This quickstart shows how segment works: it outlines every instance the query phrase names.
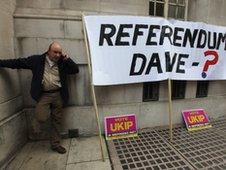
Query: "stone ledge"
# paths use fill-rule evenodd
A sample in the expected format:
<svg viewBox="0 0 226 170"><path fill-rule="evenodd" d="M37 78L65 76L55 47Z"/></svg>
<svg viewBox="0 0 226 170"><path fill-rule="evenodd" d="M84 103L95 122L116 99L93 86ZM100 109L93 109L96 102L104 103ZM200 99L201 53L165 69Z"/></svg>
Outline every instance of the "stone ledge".
<svg viewBox="0 0 226 170"><path fill-rule="evenodd" d="M25 8L17 8L14 13L13 16L15 18L28 18L43 19L47 19L64 20L76 20L80 21L82 20L82 16L83 12L81 11L70 10L54 9L43 9ZM84 14L96 14L98 13L90 12L85 12Z"/></svg>

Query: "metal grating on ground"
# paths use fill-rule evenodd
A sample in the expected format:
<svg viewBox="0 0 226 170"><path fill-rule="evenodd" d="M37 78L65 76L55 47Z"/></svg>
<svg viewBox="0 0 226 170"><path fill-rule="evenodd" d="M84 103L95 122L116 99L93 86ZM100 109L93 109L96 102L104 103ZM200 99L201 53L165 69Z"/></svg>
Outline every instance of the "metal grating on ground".
<svg viewBox="0 0 226 170"><path fill-rule="evenodd" d="M206 129L201 131L191 132L186 131L186 129L181 127L182 128L175 128L173 132L174 137L171 143L175 149L179 152L196 168L200 170L203 169L220 169L225 170L226 168L226 138L224 138L212 129ZM158 133L168 140L168 134L168 130L159 130Z"/></svg>
<svg viewBox="0 0 226 170"><path fill-rule="evenodd" d="M211 170L226 170L226 135L225 137L226 129L226 119L223 119L212 122L213 128L201 130L202 131L188 132L184 127L180 126L173 128L173 135L174 137L172 142L169 141L169 130L165 128L166 129L147 129L139 134L137 138L117 139L119 140L108 141L109 148L111 159L113 163L113 167L115 170L122 169L151 169L155 170L160 169L165 169L169 170L174 169L193 169L202 170L206 169Z"/></svg>
<svg viewBox="0 0 226 170"><path fill-rule="evenodd" d="M119 165L116 169L115 165L121 164L121 169L125 169L154 170L166 169L169 170L175 169L182 170L188 170L192 169L192 167L166 142L154 131L141 132L138 137L134 138L122 139L115 140L108 142L111 156L113 164L115 170L119 170ZM113 152L110 151L114 150L115 148L117 156L115 156Z"/></svg>
<svg viewBox="0 0 226 170"><path fill-rule="evenodd" d="M226 136L226 119L225 118L221 118L219 119L215 121L214 120L212 124L214 129L220 132L219 133L219 134L225 136Z"/></svg>

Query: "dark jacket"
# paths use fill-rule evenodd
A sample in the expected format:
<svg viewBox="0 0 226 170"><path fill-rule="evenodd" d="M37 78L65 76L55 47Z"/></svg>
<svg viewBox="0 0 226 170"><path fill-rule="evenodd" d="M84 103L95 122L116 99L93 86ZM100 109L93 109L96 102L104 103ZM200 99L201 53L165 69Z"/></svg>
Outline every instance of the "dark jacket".
<svg viewBox="0 0 226 170"><path fill-rule="evenodd" d="M45 63L46 53L45 53L41 55L35 55L25 58L14 59L0 60L0 67L5 67L15 69L29 69L31 70L33 75L31 83L31 88L30 93L33 99L37 101L38 101L42 94L42 82L44 71ZM58 62L59 74L62 87L61 86L61 91L60 91L62 99L65 105L68 102L69 96L67 80L67 74L74 74L79 72L78 65L74 62L69 58L70 59L64 60L60 59Z"/></svg>

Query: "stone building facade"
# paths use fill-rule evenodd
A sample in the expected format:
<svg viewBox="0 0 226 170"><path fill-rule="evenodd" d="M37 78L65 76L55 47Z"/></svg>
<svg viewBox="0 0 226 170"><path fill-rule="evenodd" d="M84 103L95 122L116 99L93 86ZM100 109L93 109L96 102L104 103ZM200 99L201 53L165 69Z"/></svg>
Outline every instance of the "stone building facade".
<svg viewBox="0 0 226 170"><path fill-rule="evenodd" d="M89 15L97 14L112 15L129 15L146 16L153 15L162 17L167 16L184 20L204 22L210 24L226 26L226 1L222 0L167 0L168 4L164 4L164 0L0 0L0 59L25 57L34 54L40 54L45 52L50 42L55 41L60 42L65 50L71 57L75 61L79 64L80 71L79 75L69 77L69 82L70 98L69 105L65 110L65 115L62 132L67 132L68 129L78 129L81 135L92 135L97 133L96 123L91 95L86 52L83 33L82 22L82 14ZM158 126L168 124L168 92L167 81L162 81L155 84L145 83L100 87L96 87L96 92L102 130L103 130L103 117L110 115L115 115L136 113L138 120L138 124L139 128ZM29 94L31 75L30 71L22 70L18 70L0 69L0 166L10 158L16 151L21 146L27 141L27 132L29 128L35 102L31 98ZM173 100L173 124L182 123L181 111L185 109L200 108L204 108L212 118L221 116L225 114L226 106L226 81L211 81L205 84L195 81L187 81L177 86L175 82L173 93L175 100ZM202 89L199 96L198 89ZM148 90L151 94L147 95Z"/></svg>

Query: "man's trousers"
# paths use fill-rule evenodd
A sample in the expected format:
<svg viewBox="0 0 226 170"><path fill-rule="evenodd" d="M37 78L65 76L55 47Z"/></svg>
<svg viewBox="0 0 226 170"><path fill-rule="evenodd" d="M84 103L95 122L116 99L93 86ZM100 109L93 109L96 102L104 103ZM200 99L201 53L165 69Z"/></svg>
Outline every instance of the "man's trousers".
<svg viewBox="0 0 226 170"><path fill-rule="evenodd" d="M41 97L37 103L35 111L35 115L33 124L34 132L37 133L41 132L40 129L42 124L46 122L49 117L50 119L50 127L49 131L50 143L52 147L56 147L60 145L60 133L59 135L62 117L62 107L63 105L59 90L58 92L46 93L44 92Z"/></svg>

